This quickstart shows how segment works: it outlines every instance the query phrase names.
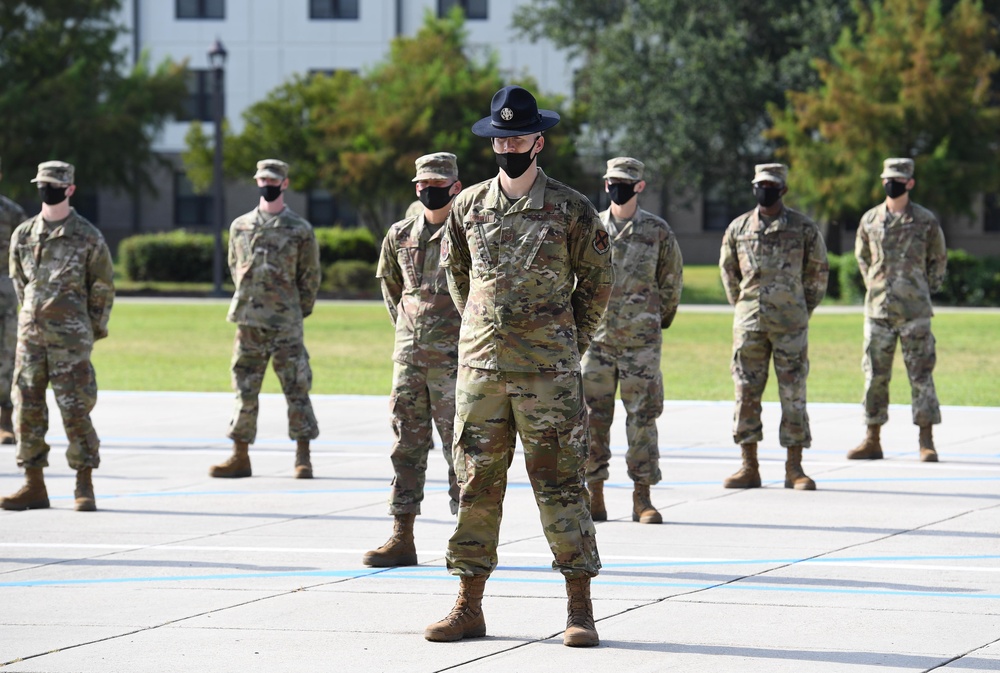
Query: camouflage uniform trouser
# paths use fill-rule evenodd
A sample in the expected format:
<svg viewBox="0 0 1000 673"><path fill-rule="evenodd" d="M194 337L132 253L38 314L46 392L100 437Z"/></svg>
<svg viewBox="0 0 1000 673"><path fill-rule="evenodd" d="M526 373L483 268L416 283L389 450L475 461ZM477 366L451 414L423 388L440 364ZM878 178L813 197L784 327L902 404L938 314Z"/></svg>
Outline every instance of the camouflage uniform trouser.
<svg viewBox="0 0 1000 673"><path fill-rule="evenodd" d="M808 327L797 331L774 332L734 330L734 344L731 371L735 386L736 404L733 437L737 444L760 442L763 438L761 415L761 399L767 382L769 363L772 357L777 380L782 413L779 431L779 442L782 447L800 446L805 448L812 444L806 405L806 382L809 369L808 356Z"/></svg>
<svg viewBox="0 0 1000 673"><path fill-rule="evenodd" d="M237 394L236 402L227 437L250 444L256 440L259 395L269 358L273 358L273 368L279 380L288 405L289 437L294 440L315 439L320 434L309 396L312 380L308 354L303 342L302 326L291 329L269 329L238 325L231 364L232 385Z"/></svg>
<svg viewBox="0 0 1000 673"><path fill-rule="evenodd" d="M657 418L662 414L664 406L663 383L660 368L660 346L617 349L598 343L592 343L582 358L583 383L590 427L590 450L586 477L588 482L608 480L609 474L609 463L612 453L610 447L610 430L614 414L616 389L620 386L621 396L627 415L626 420L627 451L626 460L629 478L638 484L654 485L660 481Z"/></svg>
<svg viewBox="0 0 1000 673"><path fill-rule="evenodd" d="M900 342L911 388L912 419L915 425L923 426L941 423L940 407L937 397L932 374L936 363L935 339L931 331L931 322L929 317L896 324L881 319L866 319L864 327L864 352L862 364L865 375L865 387L863 399L866 425L884 425L888 420L889 388L897 338Z"/></svg>
<svg viewBox="0 0 1000 673"><path fill-rule="evenodd" d="M449 495L457 507L459 489L452 459L452 447L455 413L456 367L423 367L395 362L393 372L393 385L390 400L391 423L396 440L393 444L391 458L394 474L388 508L392 515L420 513L423 498L428 457L433 445L432 424L436 426L442 441L443 452L448 468Z"/></svg>
<svg viewBox="0 0 1000 673"><path fill-rule="evenodd" d="M461 488L458 522L447 548L447 567L455 575L488 575L496 568L498 539L509 466L513 461L516 436L520 432L528 472L545 535L554 557L553 567L569 578L597 575L601 566L596 541L596 531L589 512L589 496L583 479L587 456L587 418L583 399L581 375L577 372L497 372L459 366L454 445L456 470Z"/></svg>
<svg viewBox="0 0 1000 673"><path fill-rule="evenodd" d="M9 409L12 405L11 393L16 354L17 334L17 302L15 298L9 306L6 301L0 298L0 407Z"/></svg>
<svg viewBox="0 0 1000 673"><path fill-rule="evenodd" d="M19 341L16 350L13 393L15 408L14 427L18 445L17 462L19 467L32 468L47 467L50 448L44 439L48 428L48 409L46 401L46 388L51 384L62 418L68 441L66 456L70 467L76 470L87 467L97 468L100 462L98 437L89 416L97 402L97 387L95 373L90 360L91 348L66 349Z"/></svg>

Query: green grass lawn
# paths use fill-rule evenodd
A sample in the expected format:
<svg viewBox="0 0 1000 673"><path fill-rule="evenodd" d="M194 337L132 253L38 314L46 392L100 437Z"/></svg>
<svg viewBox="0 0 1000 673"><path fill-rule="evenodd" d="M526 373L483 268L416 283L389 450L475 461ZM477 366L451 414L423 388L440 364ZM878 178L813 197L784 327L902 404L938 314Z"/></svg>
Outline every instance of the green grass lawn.
<svg viewBox="0 0 1000 673"><path fill-rule="evenodd" d="M93 358L102 390L230 391L228 370L235 327L225 321L227 306L224 302L185 303L119 302L113 310L109 338L98 343ZM374 302L322 302L306 323L306 339L314 374L314 393L387 395L391 384L393 331L383 304ZM667 399L731 400L733 395L729 366L732 339L730 314L686 312L683 305L673 325L665 334L662 364ZM943 313L933 320L938 346L938 363L935 377L941 404L1000 406L1000 387L995 384L995 375L1000 369L1000 352L989 346L990 334L1000 334L1000 313ZM859 402L863 384L861 365L862 315L855 314L817 315L811 322L809 400L820 402ZM909 403L909 390L901 355L897 355L891 389L892 402ZM264 392L281 392L276 377L270 370L264 384ZM764 397L768 400L778 400L773 380Z"/></svg>

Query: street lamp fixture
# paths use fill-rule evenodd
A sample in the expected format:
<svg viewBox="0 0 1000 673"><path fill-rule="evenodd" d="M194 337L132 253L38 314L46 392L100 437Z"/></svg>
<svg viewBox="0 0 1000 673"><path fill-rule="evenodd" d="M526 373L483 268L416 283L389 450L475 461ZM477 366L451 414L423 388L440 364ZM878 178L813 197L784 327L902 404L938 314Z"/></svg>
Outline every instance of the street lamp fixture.
<svg viewBox="0 0 1000 673"><path fill-rule="evenodd" d="M213 195L215 215L214 220L213 291L214 296L223 296L222 284L223 280L223 233L225 225L224 183L223 168L223 131L222 124L224 116L224 71L227 53L220 39L216 38L208 53L208 59L214 73L213 104L214 136Z"/></svg>

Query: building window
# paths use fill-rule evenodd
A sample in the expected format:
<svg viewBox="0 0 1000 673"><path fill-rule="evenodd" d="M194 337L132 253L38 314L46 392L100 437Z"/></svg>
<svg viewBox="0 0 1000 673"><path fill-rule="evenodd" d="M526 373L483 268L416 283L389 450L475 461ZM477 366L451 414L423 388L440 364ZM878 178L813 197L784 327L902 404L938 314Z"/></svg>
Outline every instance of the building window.
<svg viewBox="0 0 1000 673"><path fill-rule="evenodd" d="M346 227L353 227L358 225L358 215L356 211L345 199L339 198L328 191L320 189L315 189L308 192L307 201L307 219L315 227L340 225Z"/></svg>
<svg viewBox="0 0 1000 673"><path fill-rule="evenodd" d="M310 19L359 19L359 0L310 0Z"/></svg>
<svg viewBox="0 0 1000 673"><path fill-rule="evenodd" d="M984 208L983 229L985 233L1000 233L1000 194L994 193L984 195Z"/></svg>
<svg viewBox="0 0 1000 673"><path fill-rule="evenodd" d="M176 0L176 19L225 19L225 0Z"/></svg>
<svg viewBox="0 0 1000 673"><path fill-rule="evenodd" d="M206 226L212 224L214 200L212 196L207 194L203 195L195 192L191 183L185 173L177 172L174 177L174 225L179 226Z"/></svg>
<svg viewBox="0 0 1000 673"><path fill-rule="evenodd" d="M177 121L210 121L214 119L213 113L212 70L188 69L187 74L187 95L183 103L181 116Z"/></svg>
<svg viewBox="0 0 1000 673"><path fill-rule="evenodd" d="M747 211L747 207L733 201L731 197L718 185L711 185L705 184L703 194L703 231L725 231L730 223L740 214Z"/></svg>
<svg viewBox="0 0 1000 673"><path fill-rule="evenodd" d="M467 19L474 19L483 20L488 19L488 0L438 0L438 17L446 17L453 7L457 6L462 9Z"/></svg>

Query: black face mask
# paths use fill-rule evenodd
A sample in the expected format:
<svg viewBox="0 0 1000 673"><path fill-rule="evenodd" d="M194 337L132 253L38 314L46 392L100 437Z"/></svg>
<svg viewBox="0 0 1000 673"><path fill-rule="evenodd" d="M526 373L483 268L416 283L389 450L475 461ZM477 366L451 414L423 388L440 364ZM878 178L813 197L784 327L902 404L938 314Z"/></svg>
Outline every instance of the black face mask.
<svg viewBox="0 0 1000 673"><path fill-rule="evenodd" d="M617 205L623 205L629 201L635 194L635 183L610 183L608 187L608 191L611 201Z"/></svg>
<svg viewBox="0 0 1000 673"><path fill-rule="evenodd" d="M516 179L525 173L537 155L531 155L531 149L522 153L496 153L496 161L499 167L512 179Z"/></svg>
<svg viewBox="0 0 1000 673"><path fill-rule="evenodd" d="M885 193L890 198L898 198L907 192L906 183L895 180L889 180L884 186Z"/></svg>
<svg viewBox="0 0 1000 673"><path fill-rule="evenodd" d="M49 183L41 183L38 188L39 196L43 203L49 205L56 205L66 200L66 195L67 187L59 187Z"/></svg>
<svg viewBox="0 0 1000 673"><path fill-rule="evenodd" d="M781 199L782 187L769 187L753 185L753 193L759 205L766 208L771 207Z"/></svg>
<svg viewBox="0 0 1000 673"><path fill-rule="evenodd" d="M273 202L279 198L282 193L281 185L265 185L263 186L259 186L259 194L264 198L266 202Z"/></svg>
<svg viewBox="0 0 1000 673"><path fill-rule="evenodd" d="M443 187L426 186L419 192L418 197L419 201L428 209L433 211L438 210L450 203L454 196L449 193L451 185Z"/></svg>

